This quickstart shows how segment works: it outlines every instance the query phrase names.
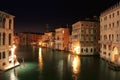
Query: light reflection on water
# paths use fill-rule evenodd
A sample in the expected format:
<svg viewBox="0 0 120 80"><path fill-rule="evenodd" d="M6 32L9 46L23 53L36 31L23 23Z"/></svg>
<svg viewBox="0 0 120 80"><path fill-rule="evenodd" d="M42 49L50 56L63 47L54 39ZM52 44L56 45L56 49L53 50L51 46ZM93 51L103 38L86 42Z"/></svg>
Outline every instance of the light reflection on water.
<svg viewBox="0 0 120 80"><path fill-rule="evenodd" d="M81 66L80 56L76 55L69 54L68 57L68 62L70 67L71 65L72 69L72 76L73 80L77 80L79 76L78 75L80 74L80 70Z"/></svg>
<svg viewBox="0 0 120 80"><path fill-rule="evenodd" d="M34 48L33 51L25 52L23 52L21 51L19 55L25 56L25 58L31 58L31 61L26 61L26 59L25 60L25 66L21 65L22 66L16 67L16 68L3 73L4 74L0 74L0 80L119 80L120 78L120 72L114 71L109 69L107 64L106 61L102 60L97 57L81 57L76 55L68 54L68 52L56 51L52 51L51 49L39 48ZM31 52L33 53L30 53Z"/></svg>
<svg viewBox="0 0 120 80"><path fill-rule="evenodd" d="M18 77L18 71L15 69L14 68L12 72L11 70L10 76L10 80L19 80Z"/></svg>
<svg viewBox="0 0 120 80"><path fill-rule="evenodd" d="M38 55L39 61L38 59L39 63L40 70L41 72L43 67L43 63L42 52L42 48L39 48L39 57Z"/></svg>
<svg viewBox="0 0 120 80"><path fill-rule="evenodd" d="M73 72L74 74L78 74L80 70L80 59L77 55L75 56L74 57L72 62Z"/></svg>

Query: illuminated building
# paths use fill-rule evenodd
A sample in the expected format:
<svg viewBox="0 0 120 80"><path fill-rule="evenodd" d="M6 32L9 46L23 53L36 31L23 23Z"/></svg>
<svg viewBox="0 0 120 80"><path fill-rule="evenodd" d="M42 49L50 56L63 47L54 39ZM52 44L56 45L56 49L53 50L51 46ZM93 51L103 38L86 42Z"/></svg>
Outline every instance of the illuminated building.
<svg viewBox="0 0 120 80"><path fill-rule="evenodd" d="M98 42L99 38L99 22L97 21L83 20L85 21L79 21L73 24L72 27L72 52L80 55L98 55L99 51L99 46Z"/></svg>
<svg viewBox="0 0 120 80"><path fill-rule="evenodd" d="M14 50L15 52L15 46L13 44L13 38L14 32L13 34L14 30L14 16L4 12L0 11L0 70L6 70L13 67L17 65L19 65L19 62L18 64L15 54Z"/></svg>
<svg viewBox="0 0 120 80"><path fill-rule="evenodd" d="M106 59L104 60L109 60L111 55L116 54L120 55L120 2L116 4L108 9L101 13L100 18L100 40L99 42L101 47L100 48L100 54L101 58ZM114 50L118 50L119 51L114 51ZM118 53L113 53L116 52Z"/></svg>
<svg viewBox="0 0 120 80"><path fill-rule="evenodd" d="M55 49L60 50L66 50L68 46L69 38L69 29L67 28L58 28L56 29L55 30Z"/></svg>
<svg viewBox="0 0 120 80"><path fill-rule="evenodd" d="M40 41L41 46L44 47L53 48L54 46L54 36L55 36L54 32L46 32L46 34L45 32L43 36L42 34L42 39Z"/></svg>
<svg viewBox="0 0 120 80"><path fill-rule="evenodd" d="M19 45L23 46L28 45L36 45L40 42L39 41L42 37L43 36L39 33L29 32L20 32L22 33L18 33L17 35L19 38Z"/></svg>

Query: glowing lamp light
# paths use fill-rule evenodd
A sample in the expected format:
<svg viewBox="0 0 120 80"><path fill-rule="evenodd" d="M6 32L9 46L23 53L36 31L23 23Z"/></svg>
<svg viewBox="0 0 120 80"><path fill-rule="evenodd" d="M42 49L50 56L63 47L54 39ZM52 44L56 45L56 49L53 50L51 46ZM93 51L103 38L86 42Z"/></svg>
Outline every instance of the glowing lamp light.
<svg viewBox="0 0 120 80"><path fill-rule="evenodd" d="M76 54L80 54L80 46L76 46L74 49L74 51Z"/></svg>
<svg viewBox="0 0 120 80"><path fill-rule="evenodd" d="M111 62L115 62L118 58L118 54L119 56L118 52L118 48L116 47L115 47L112 52L111 57Z"/></svg>
<svg viewBox="0 0 120 80"><path fill-rule="evenodd" d="M9 61L15 62L14 61L14 60L16 57L15 52L16 46L14 44L11 49L11 56L9 57Z"/></svg>

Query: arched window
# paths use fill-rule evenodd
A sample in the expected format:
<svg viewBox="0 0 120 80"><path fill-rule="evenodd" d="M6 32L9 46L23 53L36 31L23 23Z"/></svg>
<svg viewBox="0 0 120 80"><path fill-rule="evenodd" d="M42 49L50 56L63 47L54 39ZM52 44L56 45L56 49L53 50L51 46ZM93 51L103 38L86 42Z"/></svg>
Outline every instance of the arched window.
<svg viewBox="0 0 120 80"><path fill-rule="evenodd" d="M88 48L86 48L86 52L88 52Z"/></svg>
<svg viewBox="0 0 120 80"><path fill-rule="evenodd" d="M92 48L91 47L91 52L93 52Z"/></svg>
<svg viewBox="0 0 120 80"><path fill-rule="evenodd" d="M0 46L2 42L1 43L2 39L2 34L0 32Z"/></svg>
<svg viewBox="0 0 120 80"><path fill-rule="evenodd" d="M104 35L104 40L107 40L107 35Z"/></svg>
<svg viewBox="0 0 120 80"><path fill-rule="evenodd" d="M10 33L9 35L9 45L11 45L11 37L12 37Z"/></svg>
<svg viewBox="0 0 120 80"><path fill-rule="evenodd" d="M3 40L2 44L5 45L5 39L6 41L5 37L5 33L3 33L3 37L2 42Z"/></svg>
<svg viewBox="0 0 120 80"><path fill-rule="evenodd" d="M83 53L83 48L81 48L81 53Z"/></svg>
<svg viewBox="0 0 120 80"><path fill-rule="evenodd" d="M5 28L6 19L4 17L3 20L3 28Z"/></svg>
<svg viewBox="0 0 120 80"><path fill-rule="evenodd" d="M9 29L12 29L12 20L10 18L9 23Z"/></svg>

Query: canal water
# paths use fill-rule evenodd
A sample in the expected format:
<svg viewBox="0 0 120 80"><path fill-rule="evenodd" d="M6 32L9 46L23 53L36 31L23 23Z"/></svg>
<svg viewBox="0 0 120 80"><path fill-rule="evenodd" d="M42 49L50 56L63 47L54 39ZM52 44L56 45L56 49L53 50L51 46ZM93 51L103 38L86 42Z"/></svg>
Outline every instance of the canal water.
<svg viewBox="0 0 120 80"><path fill-rule="evenodd" d="M36 46L32 47L21 47L17 49L15 54L19 57L25 58L21 61L21 65L12 69L9 70L5 72L0 72L0 80L120 80L120 71L114 71L108 68L108 65L105 60L100 59L99 57L91 56L87 57L83 56L79 56L71 54L68 52L61 51L57 51L45 48L35 47Z"/></svg>

